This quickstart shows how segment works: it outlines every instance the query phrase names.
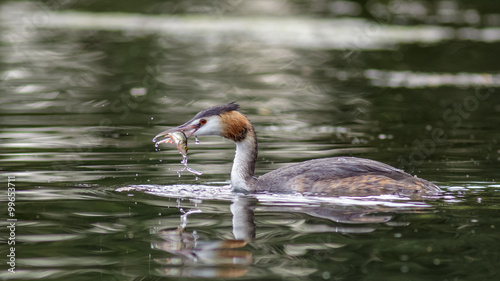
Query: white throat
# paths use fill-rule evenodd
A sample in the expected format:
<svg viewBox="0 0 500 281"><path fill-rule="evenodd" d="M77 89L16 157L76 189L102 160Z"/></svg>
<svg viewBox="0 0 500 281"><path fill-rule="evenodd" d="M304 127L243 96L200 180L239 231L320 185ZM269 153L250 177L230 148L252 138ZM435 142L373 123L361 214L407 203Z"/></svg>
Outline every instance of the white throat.
<svg viewBox="0 0 500 281"><path fill-rule="evenodd" d="M254 176L255 165L257 153L257 144L255 138L250 135L240 142L236 142L236 151L233 163L231 174L231 186L234 191L252 192L256 190L257 180Z"/></svg>

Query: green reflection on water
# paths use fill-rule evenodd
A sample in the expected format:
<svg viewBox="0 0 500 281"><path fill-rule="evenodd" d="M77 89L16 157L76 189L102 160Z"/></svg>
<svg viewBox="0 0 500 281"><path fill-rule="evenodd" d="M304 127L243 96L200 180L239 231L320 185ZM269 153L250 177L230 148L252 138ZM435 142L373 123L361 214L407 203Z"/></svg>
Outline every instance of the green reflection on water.
<svg viewBox="0 0 500 281"><path fill-rule="evenodd" d="M7 174L16 176L16 249L18 273L14 276L2 269L1 278L69 280L158 279L166 277L191 277L332 279L491 280L498 278L498 159L498 113L497 40L488 41L495 33L495 19L500 8L494 2L481 1L469 7L450 1L428 8L428 14L417 17L414 8L391 16L387 24L406 24L407 32L427 30L410 27L416 23L433 24L441 30L460 27L451 41L441 38L433 43L401 43L401 37L389 41L389 46L371 50L368 45L353 50L340 47L329 49L291 47L276 34L271 34L277 45L221 39L221 44L210 44L180 36L126 30L112 31L63 27L44 28L15 24L16 15L30 15L30 6L13 2L2 4L2 45L0 49L0 124L0 168ZM231 206L237 199L226 189L235 145L217 138L204 138L199 145L190 144L190 166L205 173L198 180L188 173L178 177L181 159L175 148L166 146L157 151L150 139L161 130L182 123L204 107L237 100L258 131L260 150L257 171L258 175L286 164L313 158L346 155L365 157L400 166L445 187L447 196L427 201L408 201L393 198L355 199L308 199L282 196L258 197L248 205L238 206L245 227L235 231ZM221 2L219 8L202 3L151 2L129 5L89 3L83 8L74 3L49 7L56 13L66 9L142 13L184 14L222 12L235 18L263 13L237 1ZM326 21L338 15L339 4L352 16L381 21L375 9L365 2L329 3L326 8L314 8L300 1L291 1L271 14L282 13L291 21L301 8ZM255 222L255 239L248 242L232 241L237 233L251 237L251 222ZM442 142L429 142L435 129L442 129L447 138ZM445 23L442 10L454 11ZM474 22L474 12L479 13L479 22ZM131 189L114 192L123 186ZM354 27L361 22L353 18Z"/></svg>

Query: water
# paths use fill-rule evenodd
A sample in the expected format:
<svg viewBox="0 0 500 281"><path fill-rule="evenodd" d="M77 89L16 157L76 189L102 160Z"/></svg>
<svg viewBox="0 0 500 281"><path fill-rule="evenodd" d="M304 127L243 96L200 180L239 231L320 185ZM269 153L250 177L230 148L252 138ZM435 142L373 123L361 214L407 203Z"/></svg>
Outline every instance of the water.
<svg viewBox="0 0 500 281"><path fill-rule="evenodd" d="M2 248L0 278L26 280L154 280L195 277L236 279L385 280L498 280L500 263L499 182L500 137L499 74L500 6L492 1L458 2L393 1L389 6L381 2L319 1L276 2L272 1L162 2L106 4L88 1L76 3L54 1L49 3L6 2L1 4L0 87L0 164L4 189L15 188L15 197L2 193L2 242L15 241L15 274L8 272L10 248ZM441 197L420 199L389 196L324 198L297 194L233 194L228 187L234 144L217 137L204 137L189 150L189 167L204 174L176 173L185 167L176 147L165 145L155 148L151 138L166 129L181 124L206 107L236 100L257 129L260 149L256 174L261 174L291 163L314 158L350 155L378 160L401 168L440 185L446 193ZM14 198L15 230L9 229L7 198Z"/></svg>

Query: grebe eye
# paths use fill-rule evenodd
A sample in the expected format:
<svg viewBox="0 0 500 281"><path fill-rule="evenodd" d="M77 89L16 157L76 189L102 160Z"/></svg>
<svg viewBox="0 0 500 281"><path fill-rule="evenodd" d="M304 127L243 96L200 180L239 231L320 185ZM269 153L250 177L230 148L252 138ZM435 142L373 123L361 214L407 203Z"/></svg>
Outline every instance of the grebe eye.
<svg viewBox="0 0 500 281"><path fill-rule="evenodd" d="M201 124L199 125L204 125L208 122L207 121L206 119L201 119L199 123Z"/></svg>

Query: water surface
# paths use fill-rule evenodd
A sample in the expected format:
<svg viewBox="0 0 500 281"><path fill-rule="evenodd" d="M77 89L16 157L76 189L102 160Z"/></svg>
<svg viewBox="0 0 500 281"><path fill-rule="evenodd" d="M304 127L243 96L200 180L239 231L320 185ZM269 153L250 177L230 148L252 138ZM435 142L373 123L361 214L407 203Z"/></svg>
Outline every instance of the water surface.
<svg viewBox="0 0 500 281"><path fill-rule="evenodd" d="M298 1L255 5L237 1L210 4L193 2L154 2L113 5L90 2L84 4L68 3L8 2L1 4L0 85L0 162L5 188L9 177L16 179L16 274L1 270L1 279L44 280L159 280L175 277L194 277L240 279L431 280L494 280L499 278L499 180L500 136L499 75L500 5L483 0L476 3L405 1L387 6L377 2L328 1L322 4ZM179 178L182 157L172 145L153 146L152 137L166 128L181 124L206 107L236 100L257 130L260 149L256 174L261 174L291 163L319 157L352 156L369 158L391 164L442 186L445 195L434 198L401 198L392 196L324 198L311 196L270 194L241 195L230 192L228 184L235 144L217 137L203 137L198 145L190 140L189 166L204 173L201 177L184 171ZM8 225L6 214L1 224Z"/></svg>

